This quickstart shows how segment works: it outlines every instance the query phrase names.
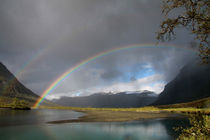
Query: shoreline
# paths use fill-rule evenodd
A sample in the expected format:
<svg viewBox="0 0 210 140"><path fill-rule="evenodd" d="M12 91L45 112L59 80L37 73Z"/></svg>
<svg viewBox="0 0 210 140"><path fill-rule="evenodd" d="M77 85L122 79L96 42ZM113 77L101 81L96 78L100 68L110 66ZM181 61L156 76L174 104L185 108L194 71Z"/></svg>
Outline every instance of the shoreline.
<svg viewBox="0 0 210 140"><path fill-rule="evenodd" d="M49 124L56 124L71 123L96 122L121 122L136 121L154 119L173 118L187 118L185 117L187 116L176 113L153 111L155 112L143 112L125 111L100 111L84 111L72 110L78 112L85 113L85 115L78 118L79 119L65 120L59 120L47 122Z"/></svg>

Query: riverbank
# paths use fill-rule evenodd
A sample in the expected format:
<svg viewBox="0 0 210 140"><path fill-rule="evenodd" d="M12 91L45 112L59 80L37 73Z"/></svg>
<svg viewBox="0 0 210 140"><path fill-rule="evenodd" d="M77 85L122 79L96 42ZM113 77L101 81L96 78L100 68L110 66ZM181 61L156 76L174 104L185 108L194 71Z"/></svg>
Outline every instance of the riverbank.
<svg viewBox="0 0 210 140"><path fill-rule="evenodd" d="M178 117L189 117L189 116L198 114L205 115L210 115L209 100L209 98L205 99L200 100L187 103L181 104L172 105L162 106L151 106L136 108L90 108L70 107L59 106L53 107L45 106L41 106L38 108L49 109L58 109L71 110L79 112L86 113L86 115L79 118L80 119L74 120L59 120L48 123L61 123L82 122L114 122L131 121L149 119L169 118L173 117L177 118Z"/></svg>
<svg viewBox="0 0 210 140"><path fill-rule="evenodd" d="M173 113L165 112L143 112L125 111L117 111L99 110L90 110L88 111L77 111L80 112L87 114L77 119L71 120L60 120L48 122L48 123L52 124L67 123L72 123L89 122L116 122L133 121L149 119L170 118L184 117L186 116L182 115Z"/></svg>

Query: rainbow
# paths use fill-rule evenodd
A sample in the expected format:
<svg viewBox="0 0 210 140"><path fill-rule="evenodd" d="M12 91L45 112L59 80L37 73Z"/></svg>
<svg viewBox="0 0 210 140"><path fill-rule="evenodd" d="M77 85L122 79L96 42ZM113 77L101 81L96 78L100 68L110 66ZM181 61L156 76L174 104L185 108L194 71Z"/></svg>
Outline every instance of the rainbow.
<svg viewBox="0 0 210 140"><path fill-rule="evenodd" d="M137 45L131 45L123 47L113 49L99 53L82 61L69 69L66 71L55 80L42 94L40 98L37 100L33 106L33 108L38 108L39 106L46 97L48 95L65 79L75 71L79 69L80 67L89 63L101 57L117 52L123 50L136 49L134 48L153 47L157 45L152 44L154 45L143 44L145 45L135 44ZM162 46L157 46L159 47L161 47Z"/></svg>
<svg viewBox="0 0 210 140"><path fill-rule="evenodd" d="M40 49L35 53L30 58L26 59L25 63L23 63L23 65L14 73L15 77L9 80L8 84L5 86L6 87L2 89L2 92L6 92L6 90L10 87L8 86L13 85L16 80L16 78L19 79L23 78L24 74L26 71L28 69L36 63L42 59L49 50L50 49L52 49L56 47L56 46L51 43L52 44L47 45L49 46L44 47L41 49ZM58 43L62 41L62 38L59 38L52 43L56 44L55 43L59 44Z"/></svg>
<svg viewBox="0 0 210 140"><path fill-rule="evenodd" d="M32 58L27 59L23 65L16 71L14 75L15 75L15 78L14 78L10 79L8 83L5 88L2 89L2 92L5 92L9 86L13 84L16 80L16 79L19 79L23 78L25 71L33 66L33 64L34 64L40 61L45 55L46 54L50 51L48 50L56 49L57 45L58 44L63 41L65 41L63 40L68 38L65 38L66 34L62 34L64 35L59 36L59 38L58 38L48 45L39 50L30 57ZM77 32L72 32L73 34L77 34Z"/></svg>
<svg viewBox="0 0 210 140"><path fill-rule="evenodd" d="M29 60L25 62L27 63L25 63L14 73L15 77L10 79L8 82L8 83L2 90L3 93L6 92L10 85L13 85L16 81L16 79L21 79L23 77L24 73L26 70L28 68L33 65L36 61L40 60L44 53L42 52L45 52L49 49L45 48L44 50L40 50L37 54L33 55L32 57L28 59Z"/></svg>

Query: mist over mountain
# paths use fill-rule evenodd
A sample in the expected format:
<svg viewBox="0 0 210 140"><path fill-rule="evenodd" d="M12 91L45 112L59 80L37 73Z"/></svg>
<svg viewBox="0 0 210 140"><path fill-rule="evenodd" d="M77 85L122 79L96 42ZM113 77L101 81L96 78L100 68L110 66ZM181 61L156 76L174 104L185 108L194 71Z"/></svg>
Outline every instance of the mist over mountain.
<svg viewBox="0 0 210 140"><path fill-rule="evenodd" d="M157 100L153 105L162 105L179 103L191 101L207 97L210 97L210 69L209 65L199 64L201 63L193 62L195 63L188 64L183 67L180 71L180 72L175 78L175 79L168 83L165 87L163 91L159 96Z"/></svg>
<svg viewBox="0 0 210 140"><path fill-rule="evenodd" d="M122 107L126 108L133 107L140 107L150 105L164 105L169 104L182 103L196 100L207 97L210 97L210 86L209 81L210 73L210 69L209 65L205 65L195 61L187 64L181 69L179 73L172 81L167 84L162 92L158 95L148 91L140 92L122 92L114 94L110 93L101 93L93 94L89 96L77 97L66 97L64 96L59 99L54 99L53 102L63 105L67 106L82 107Z"/></svg>
<svg viewBox="0 0 210 140"><path fill-rule="evenodd" d="M148 91L144 91L140 93L138 92L132 92L134 93L128 92L130 93L125 92L115 93L117 94L109 93L99 93L93 94L89 96L77 97L66 97L64 96L59 99L55 99L51 101L53 102L62 105L66 106L79 107L85 107L104 108L123 108L140 107L148 105L152 103L156 100L158 95L152 92Z"/></svg>
<svg viewBox="0 0 210 140"><path fill-rule="evenodd" d="M23 99L28 101L32 101L34 102L39 96L34 93L29 89L25 87L22 83L20 83L16 77L0 62L0 97L4 97L15 98Z"/></svg>
<svg viewBox="0 0 210 140"><path fill-rule="evenodd" d="M168 83L165 87L163 92L159 96L153 92L147 91L124 92L114 93L99 93L93 94L89 96L73 97L68 97L64 96L59 99L51 100L55 103L66 106L81 107L112 108L120 108L140 107L150 105L162 105L180 103L191 101L207 97L210 97L210 86L209 81L210 73L210 69L208 65L203 65L196 63L186 65L181 69L179 74L175 78L175 79ZM18 98L26 100L32 102L36 101L39 96L35 94L21 83L18 80L1 62L0 65L0 97Z"/></svg>

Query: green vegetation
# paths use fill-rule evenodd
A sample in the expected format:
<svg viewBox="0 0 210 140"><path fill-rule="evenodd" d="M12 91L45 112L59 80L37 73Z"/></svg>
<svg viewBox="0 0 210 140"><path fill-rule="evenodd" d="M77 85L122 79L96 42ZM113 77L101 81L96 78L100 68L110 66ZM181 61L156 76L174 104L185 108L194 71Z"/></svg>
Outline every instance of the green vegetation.
<svg viewBox="0 0 210 140"><path fill-rule="evenodd" d="M204 114L210 114L210 107L209 109L210 103L210 97L209 97L207 98L206 98L198 100L192 102L177 104L168 105L156 106L149 106L138 108L84 108L76 107L58 106L45 106L41 105L40 108L57 109L63 109L79 111L119 111L136 112L152 112L156 113L167 112L174 113L191 114L195 114L199 113Z"/></svg>
<svg viewBox="0 0 210 140"><path fill-rule="evenodd" d="M40 106L40 108L55 109L61 109L72 110L82 112L87 114L75 120L61 120L50 122L55 124L59 123L82 122L112 122L127 121L151 119L159 118L182 117L188 117L190 121L191 127L185 128L175 128L180 131L180 136L176 139L181 140L206 140L210 139L209 135L210 129L210 107L209 109L210 103L210 97L186 103L168 105L156 106L150 106L138 108L87 108L71 107L59 106L55 104L45 104ZM15 109L26 109L32 105L32 103L16 98L0 97L0 107L5 107Z"/></svg>
<svg viewBox="0 0 210 140"><path fill-rule="evenodd" d="M210 42L209 38L210 30L209 26L210 16L210 11L209 9L210 5L209 0L163 0L162 12L165 16L165 17L160 26L161 29L158 33L157 38L159 40L170 40L175 38L175 34L174 31L176 28L183 27L189 30L193 34L195 35L195 40L199 42L199 49L201 58L205 63L209 63L210 51ZM179 11L178 15L177 11Z"/></svg>
<svg viewBox="0 0 210 140"><path fill-rule="evenodd" d="M175 104L167 105L162 105L156 107L160 108L185 108L189 107L194 108L210 108L210 97L206 97L208 98L205 98L198 100L190 102L184 103Z"/></svg>
<svg viewBox="0 0 210 140"><path fill-rule="evenodd" d="M163 106L160 107L170 107L176 110L177 111L181 111L181 113L188 113L188 115L187 115L189 119L191 127L187 128L176 128L177 130L181 130L181 133L177 139L180 140L209 140L210 138L210 115L209 117L210 111L210 98L206 98L187 103L178 104ZM169 108L168 110L170 110ZM183 108L180 108L181 107Z"/></svg>
<svg viewBox="0 0 210 140"><path fill-rule="evenodd" d="M210 111L210 97L202 99L186 103L174 104L170 105L154 106L150 106L138 108L86 108L72 107L56 106L52 107L46 106L40 106L40 108L59 109L64 109L78 111L83 112L88 114L76 120L61 120L50 122L48 123L59 123L82 122L109 122L126 121L146 119L162 118L177 117L188 117L190 121L191 127L187 128L176 128L176 130L179 130L181 134L179 135L178 140L206 140L210 139L210 115L209 117Z"/></svg>
<svg viewBox="0 0 210 140"><path fill-rule="evenodd" d="M79 111L85 113L86 113L86 115L79 118L80 119L70 120L60 120L49 122L47 123L51 123L56 124L61 123L82 122L118 122L129 121L140 120L149 119L162 118L177 117L177 115L170 113L164 112L160 113L154 112L144 112L126 111L119 111L101 110L88 110L84 111Z"/></svg>
<svg viewBox="0 0 210 140"><path fill-rule="evenodd" d="M64 109L68 110L83 111L127 111L142 112L159 112L160 110L159 108L151 106L139 108L87 108L75 107L59 106L46 106L42 105L38 108L45 109L43 108L52 109Z"/></svg>
<svg viewBox="0 0 210 140"><path fill-rule="evenodd" d="M24 100L21 100L17 98L0 97L0 108L7 108L16 109L25 110L29 110L31 105L30 104L30 103Z"/></svg>
<svg viewBox="0 0 210 140"><path fill-rule="evenodd" d="M26 110L27 108L27 110L31 108L30 107L29 103L24 100L19 100L16 98L14 98L12 103L10 105L12 109L22 109Z"/></svg>
<svg viewBox="0 0 210 140"><path fill-rule="evenodd" d="M177 139L180 140L209 140L210 138L210 116L206 115L198 114L194 115L190 115L189 119L190 121L191 127L189 128L184 129L182 128L176 128L176 130L181 130L181 133Z"/></svg>

